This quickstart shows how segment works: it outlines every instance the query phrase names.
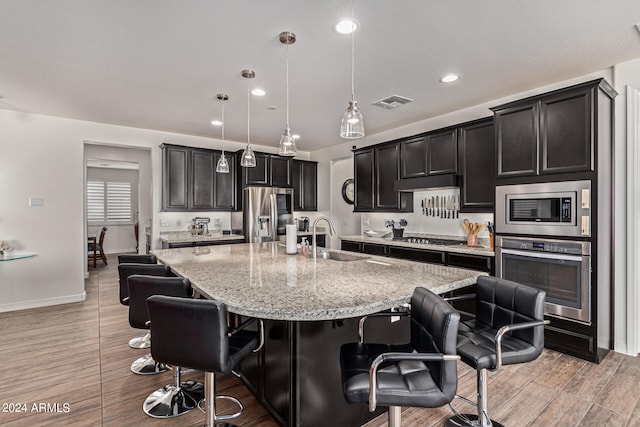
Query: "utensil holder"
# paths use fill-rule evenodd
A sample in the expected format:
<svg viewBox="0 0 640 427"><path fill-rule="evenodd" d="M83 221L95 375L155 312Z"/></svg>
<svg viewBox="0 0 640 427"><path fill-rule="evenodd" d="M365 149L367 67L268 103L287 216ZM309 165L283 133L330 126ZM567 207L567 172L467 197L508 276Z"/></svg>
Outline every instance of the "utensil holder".
<svg viewBox="0 0 640 427"><path fill-rule="evenodd" d="M478 235L474 233L469 233L467 239L467 244L469 247L473 247L478 246Z"/></svg>
<svg viewBox="0 0 640 427"><path fill-rule="evenodd" d="M395 238L398 238L403 237L403 233L404 229L402 228L396 229L398 228L393 228L392 230L394 239Z"/></svg>
<svg viewBox="0 0 640 427"><path fill-rule="evenodd" d="M494 240L495 236L494 233L490 233L489 236L489 242L490 250L494 251Z"/></svg>

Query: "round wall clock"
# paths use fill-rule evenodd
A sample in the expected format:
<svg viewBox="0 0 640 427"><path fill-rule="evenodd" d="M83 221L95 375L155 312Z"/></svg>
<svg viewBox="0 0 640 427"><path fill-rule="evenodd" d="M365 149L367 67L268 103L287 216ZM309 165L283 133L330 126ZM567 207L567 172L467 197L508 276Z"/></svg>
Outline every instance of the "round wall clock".
<svg viewBox="0 0 640 427"><path fill-rule="evenodd" d="M355 180L350 178L345 180L342 186L342 196L346 203L350 204L354 204L355 196L355 192L354 181Z"/></svg>

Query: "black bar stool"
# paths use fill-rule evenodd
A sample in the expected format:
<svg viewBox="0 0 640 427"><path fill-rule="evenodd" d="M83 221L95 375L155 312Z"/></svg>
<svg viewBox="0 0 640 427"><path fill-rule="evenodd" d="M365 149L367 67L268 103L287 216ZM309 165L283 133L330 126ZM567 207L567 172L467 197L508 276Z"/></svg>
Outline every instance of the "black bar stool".
<svg viewBox="0 0 640 427"><path fill-rule="evenodd" d="M119 300L122 305L129 306L129 296L127 278L131 275L136 274L140 274L158 276L173 276L170 270L167 266L157 264L157 259L155 255L122 255L118 256L119 263L118 267L119 275ZM150 347L149 335L148 333L139 337L132 338L129 342L130 348L142 349Z"/></svg>
<svg viewBox="0 0 640 427"><path fill-rule="evenodd" d="M245 357L253 351L259 351L263 342L263 325L259 320L259 332L246 330L247 326L256 319L251 319L231 331L227 325L227 310L225 304L215 301L178 298L156 295L147 299L152 337L152 354L155 359L164 363L205 371L205 397L202 403L206 406L206 427L221 426L233 426L233 424L216 424L216 421L234 418L241 414L243 407L240 401L230 396L215 396L215 373L229 373ZM237 413L229 415L216 415L215 403L216 399L228 399L238 404L240 409ZM153 393L147 400L152 399Z"/></svg>
<svg viewBox="0 0 640 427"><path fill-rule="evenodd" d="M364 322L368 316L360 320L360 341L356 343L349 343L342 346L340 357L343 389L345 400L350 403L369 404L369 411L374 412L378 404L389 407L388 418L388 427L400 427L402 406L433 408L448 404L454 398L457 387L457 370L456 339L460 314L439 296L424 288L419 287L414 290L411 300L410 313L406 311L400 314L411 315L410 330L410 343L400 346L363 342L363 330ZM384 312L373 316L399 316L397 312L392 313Z"/></svg>
<svg viewBox="0 0 640 427"><path fill-rule="evenodd" d="M476 304L476 318L461 323L458 335L457 352L464 363L477 370L477 402L458 396L462 400L476 407L477 415L457 414L446 422L447 427L473 426L478 427L502 427L501 423L491 420L488 414L488 371L498 370L501 366L528 362L534 360L542 353L544 345L544 325L550 322L544 320L544 312L545 292L513 282L489 276L482 276L477 279Z"/></svg>
<svg viewBox="0 0 640 427"><path fill-rule="evenodd" d="M128 279L130 299L129 312L129 320L132 327L141 328L149 328L149 314L147 306L147 299L153 295L164 295L179 298L191 298L193 293L189 279L177 277L161 277L138 275L132 275ZM184 383L180 380L181 370L180 366L173 366L175 383L168 385L153 393L153 404L147 404L151 396L143 403L143 409L148 415L158 418L166 418L180 415L194 408L203 393L203 384L194 382ZM151 369L149 365L153 363L166 368L165 364L157 361L149 355L137 360L134 364L138 362L146 368ZM155 339L152 334L152 347Z"/></svg>
<svg viewBox="0 0 640 427"><path fill-rule="evenodd" d="M148 321L149 321L146 300L149 296L158 294L182 297L191 297L193 293L190 283L187 279L171 276L164 276L160 274L163 270L158 270L158 275L142 275L138 274L130 275L127 280L128 284L129 322L130 326L137 329L142 329L149 330ZM133 373L141 375L148 375L162 373L169 369L165 364L159 363L153 359L151 353L148 353L138 358L132 363L130 368ZM131 266L135 266L135 264L122 264L123 267ZM146 267L167 267L158 265ZM147 268L143 268L136 271L143 271ZM150 342L150 333L147 334ZM168 267L165 272L169 273Z"/></svg>

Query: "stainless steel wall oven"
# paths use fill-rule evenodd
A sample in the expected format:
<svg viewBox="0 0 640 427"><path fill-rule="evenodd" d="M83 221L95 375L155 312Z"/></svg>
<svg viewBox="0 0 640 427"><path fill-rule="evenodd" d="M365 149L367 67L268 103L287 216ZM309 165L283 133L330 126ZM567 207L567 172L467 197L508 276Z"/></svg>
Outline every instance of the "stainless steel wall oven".
<svg viewBox="0 0 640 427"><path fill-rule="evenodd" d="M574 241L498 236L496 240L496 276L546 291L545 313L586 323L591 323L591 243Z"/></svg>

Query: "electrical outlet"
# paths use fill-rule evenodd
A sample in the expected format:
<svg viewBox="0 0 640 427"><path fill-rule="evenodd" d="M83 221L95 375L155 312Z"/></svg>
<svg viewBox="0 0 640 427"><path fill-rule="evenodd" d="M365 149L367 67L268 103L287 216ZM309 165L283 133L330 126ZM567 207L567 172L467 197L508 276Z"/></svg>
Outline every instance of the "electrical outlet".
<svg viewBox="0 0 640 427"><path fill-rule="evenodd" d="M369 226L370 224L370 219L367 215L367 217L364 217L363 221L364 225L365 225Z"/></svg>
<svg viewBox="0 0 640 427"><path fill-rule="evenodd" d="M177 219L176 221L176 225L179 226L182 224L182 220L181 219Z"/></svg>

